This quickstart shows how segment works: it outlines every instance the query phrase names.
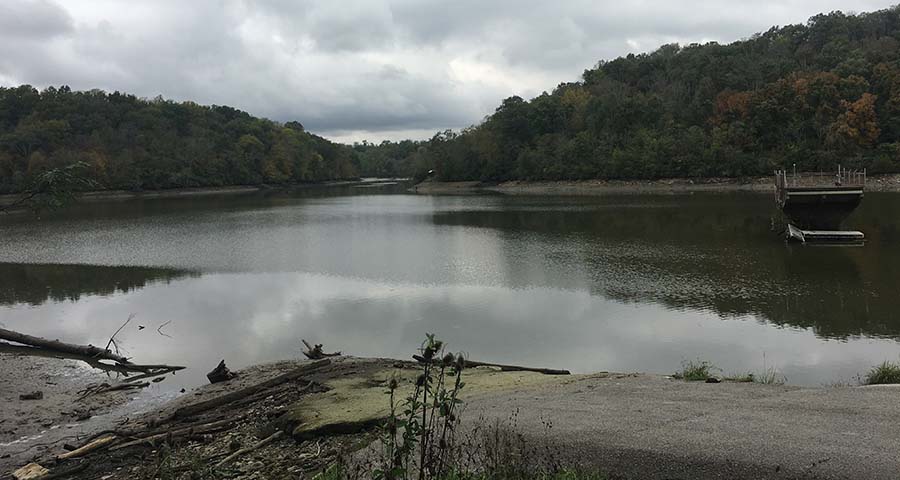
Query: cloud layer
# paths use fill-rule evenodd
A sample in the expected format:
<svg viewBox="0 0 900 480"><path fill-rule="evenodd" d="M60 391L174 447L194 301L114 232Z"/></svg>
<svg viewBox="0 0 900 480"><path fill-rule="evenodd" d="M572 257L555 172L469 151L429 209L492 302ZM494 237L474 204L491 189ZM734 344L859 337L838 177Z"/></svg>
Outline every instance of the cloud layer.
<svg viewBox="0 0 900 480"><path fill-rule="evenodd" d="M811 15L832 10L869 11L889 7L894 0L667 0L546 2L542 0L445 1L429 0L344 0L337 2L302 0L129 0L4 0L0 5L0 86L27 83L40 87L65 84L77 89L99 88L203 103L228 104L275 120L299 120L311 130L338 140L424 138L439 129L463 127L478 122L508 95L533 96L562 82L577 80L583 70L603 59L650 50L666 42L734 41L775 25L804 22Z"/></svg>

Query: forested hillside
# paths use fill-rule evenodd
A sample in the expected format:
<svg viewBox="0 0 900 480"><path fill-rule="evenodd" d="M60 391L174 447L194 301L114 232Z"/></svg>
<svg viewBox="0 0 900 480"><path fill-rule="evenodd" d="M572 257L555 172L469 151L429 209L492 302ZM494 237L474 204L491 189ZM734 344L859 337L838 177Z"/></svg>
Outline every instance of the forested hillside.
<svg viewBox="0 0 900 480"><path fill-rule="evenodd" d="M838 12L812 17L807 24L777 28L728 45L666 45L649 54L631 55L606 62L584 72L582 81L562 85L529 101L516 97L507 98L483 123L459 132L441 132L414 154L425 155L441 180L465 180L637 178L769 175L776 167L796 165L798 169L829 170L839 164L877 172L900 171L900 8L850 16ZM394 163L413 171L415 162L396 159Z"/></svg>
<svg viewBox="0 0 900 480"><path fill-rule="evenodd" d="M20 191L44 170L81 161L88 165L90 178L103 188L148 189L199 186L304 182L363 176L424 176L433 168L437 179L499 181L514 179L541 180L604 178L643 178L769 175L775 168L797 165L797 169L868 168L870 172L900 172L900 7L850 16L839 12L815 16L805 24L774 28L733 44L666 45L653 52L604 61L584 73L580 82L566 83L529 101L510 96L483 122L459 132L441 131L430 140L339 145L308 133L297 122L277 123L228 107L140 99L131 95L98 91L74 92L65 86L38 91L29 86L0 89L0 192Z"/></svg>
<svg viewBox="0 0 900 480"><path fill-rule="evenodd" d="M20 191L27 188L35 177L46 170L82 162L87 165L86 174L99 188L132 190L271 183L307 182L358 177L353 149L307 133L298 122L279 123L253 117L247 113L226 106L201 106L190 102L178 103L161 99L145 100L131 95L98 91L76 92L64 87L39 91L29 86L0 89L0 193Z"/></svg>

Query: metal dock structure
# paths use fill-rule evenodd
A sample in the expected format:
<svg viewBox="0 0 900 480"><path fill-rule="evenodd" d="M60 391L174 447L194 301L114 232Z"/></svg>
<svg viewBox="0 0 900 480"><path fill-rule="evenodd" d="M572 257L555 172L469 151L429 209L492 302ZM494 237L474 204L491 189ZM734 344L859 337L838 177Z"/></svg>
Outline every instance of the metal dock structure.
<svg viewBox="0 0 900 480"><path fill-rule="evenodd" d="M837 173L791 173L781 170L775 172L775 203L787 219L786 236L788 240L804 243L861 244L866 239L862 232L841 230L841 224L860 204L864 196L866 177L866 171L846 170L838 167Z"/></svg>

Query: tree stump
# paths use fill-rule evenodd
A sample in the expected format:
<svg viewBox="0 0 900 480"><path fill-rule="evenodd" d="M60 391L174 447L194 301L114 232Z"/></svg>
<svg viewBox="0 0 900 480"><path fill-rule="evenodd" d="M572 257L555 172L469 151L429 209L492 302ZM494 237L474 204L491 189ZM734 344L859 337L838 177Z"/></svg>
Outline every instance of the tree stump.
<svg viewBox="0 0 900 480"><path fill-rule="evenodd" d="M236 374L228 369L223 358L214 369L207 374L207 378L212 384L221 382L229 380L237 376Z"/></svg>

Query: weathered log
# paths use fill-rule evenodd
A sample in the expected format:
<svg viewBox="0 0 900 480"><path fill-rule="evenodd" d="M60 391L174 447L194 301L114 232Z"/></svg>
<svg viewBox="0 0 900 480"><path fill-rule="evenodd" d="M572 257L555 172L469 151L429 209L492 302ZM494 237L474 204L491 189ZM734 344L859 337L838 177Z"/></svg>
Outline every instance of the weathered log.
<svg viewBox="0 0 900 480"><path fill-rule="evenodd" d="M236 374L229 370L226 365L223 358L215 368L206 375L211 384L213 384L230 380L236 377Z"/></svg>
<svg viewBox="0 0 900 480"><path fill-rule="evenodd" d="M309 364L303 365L292 371L263 382L229 393L204 401L182 407L176 410L173 415L176 418L183 418L195 415L238 400L261 391L268 389L289 381L299 378L304 375L312 373L321 368L331 364L330 360L326 359L313 362Z"/></svg>
<svg viewBox="0 0 900 480"><path fill-rule="evenodd" d="M104 359L114 361L121 364L126 364L130 363L128 359L109 350L91 345L80 345L67 343L56 340L50 340L40 337L25 334L5 329L0 328L0 339L35 347L97 359Z"/></svg>
<svg viewBox="0 0 900 480"><path fill-rule="evenodd" d="M221 467L229 463L235 459L245 454L263 447L271 443L285 435L283 431L279 430L269 436L249 447L243 448L236 451L219 462L216 467Z"/></svg>
<svg viewBox="0 0 900 480"><path fill-rule="evenodd" d="M547 375L570 375L571 371L565 370L543 368L529 367L482 362L469 360L465 360L465 368L472 368L481 366L498 368L502 371L526 371L539 373ZM420 363L437 363L441 360L435 359L430 361L419 355L412 355L413 358Z"/></svg>

